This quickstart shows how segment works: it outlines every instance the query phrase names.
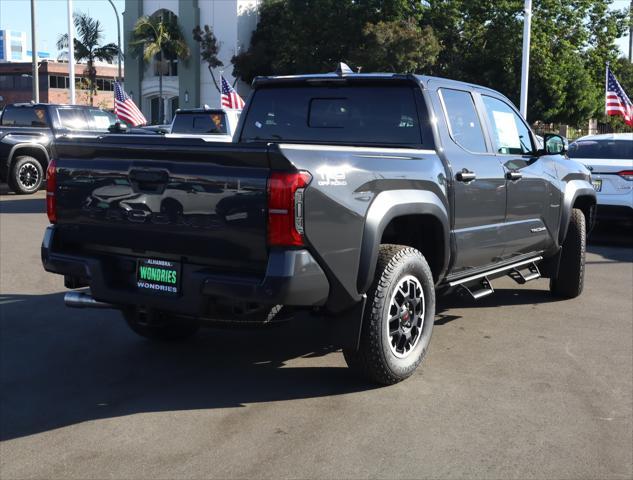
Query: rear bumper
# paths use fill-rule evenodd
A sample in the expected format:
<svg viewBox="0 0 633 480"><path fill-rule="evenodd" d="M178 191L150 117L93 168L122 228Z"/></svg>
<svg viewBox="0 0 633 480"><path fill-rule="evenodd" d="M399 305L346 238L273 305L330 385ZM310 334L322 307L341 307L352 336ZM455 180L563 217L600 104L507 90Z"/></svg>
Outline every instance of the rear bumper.
<svg viewBox="0 0 633 480"><path fill-rule="evenodd" d="M209 312L210 301L218 298L262 304L296 306L322 306L329 296L329 284L324 272L307 250L274 250L270 252L265 278L257 278L234 275L221 275L204 266L187 263L182 263L182 274L181 293L177 296L163 296L139 291L135 289L136 257L110 254L85 256L56 252L54 247L55 226L51 225L46 230L41 249L42 263L46 271L69 276L90 286L92 296L97 300L123 307L131 305L163 310L185 315L202 316Z"/></svg>

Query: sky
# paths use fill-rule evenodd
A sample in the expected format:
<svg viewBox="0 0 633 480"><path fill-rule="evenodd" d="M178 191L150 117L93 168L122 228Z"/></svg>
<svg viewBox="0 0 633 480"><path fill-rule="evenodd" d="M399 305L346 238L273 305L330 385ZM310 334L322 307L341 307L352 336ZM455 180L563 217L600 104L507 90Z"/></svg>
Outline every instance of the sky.
<svg viewBox="0 0 633 480"><path fill-rule="evenodd" d="M56 43L60 35L67 32L67 0L36 0L36 20L38 51L49 51L52 59L57 57ZM0 0L0 29L7 29L27 32L28 50L31 50L31 31L30 0ZM86 13L101 22L104 33L104 43L117 43L117 30L114 10L107 0L73 0L73 11ZM120 14L121 28L123 28L122 14L124 10L125 0L112 0Z"/></svg>
<svg viewBox="0 0 633 480"><path fill-rule="evenodd" d="M66 0L37 0L37 9L38 51L47 51L51 53L51 58L56 58L57 52L56 43L59 36L67 31L67 11ZM8 29L27 32L28 49L31 50L30 21L30 0L0 0L0 29ZM87 13L92 17L100 20L104 29L105 43L116 43L116 23L113 9L107 0L73 0L74 10ZM628 35L618 40L618 45L623 55L628 55ZM614 0L613 8L624 9L630 4L630 0ZM121 15L124 9L125 0L114 0L115 5Z"/></svg>

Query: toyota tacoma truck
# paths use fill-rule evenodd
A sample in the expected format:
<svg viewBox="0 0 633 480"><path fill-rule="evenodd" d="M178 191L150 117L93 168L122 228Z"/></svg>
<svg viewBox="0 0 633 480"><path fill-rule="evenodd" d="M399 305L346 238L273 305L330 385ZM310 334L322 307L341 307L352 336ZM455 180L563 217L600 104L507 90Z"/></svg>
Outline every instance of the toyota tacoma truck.
<svg viewBox="0 0 633 480"><path fill-rule="evenodd" d="M548 278L552 295L571 299L582 293L585 273L585 242L594 220L596 197L587 168L565 157L565 141L555 134L544 137L544 147L538 150L533 132L508 99L489 88L440 78L403 74L357 74L342 66L330 74L257 78L232 143L211 143L198 139L108 135L101 138L58 139L48 171L47 210L51 225L46 229L41 252L45 270L64 275L66 288L90 290L67 292L64 301L69 307L118 308L133 331L150 339L171 340L192 336L201 325L275 322L289 319L303 310L318 314L329 327L349 366L378 384L392 384L411 376L426 355L434 323L436 292L458 289L476 300L493 292L493 279L507 275L520 284L542 277Z"/></svg>

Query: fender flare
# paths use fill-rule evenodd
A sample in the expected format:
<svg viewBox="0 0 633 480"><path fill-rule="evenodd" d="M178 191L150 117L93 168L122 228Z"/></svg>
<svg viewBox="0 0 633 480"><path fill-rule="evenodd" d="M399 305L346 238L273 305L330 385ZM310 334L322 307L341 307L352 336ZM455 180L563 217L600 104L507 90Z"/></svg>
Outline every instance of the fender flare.
<svg viewBox="0 0 633 480"><path fill-rule="evenodd" d="M22 148L33 148L42 151L46 160L46 165L42 166L45 173L47 165L50 163L50 158L48 153L45 147L39 144L22 142L14 145L10 150L8 155L6 164L7 166L7 174L10 169L12 165L16 151Z"/></svg>
<svg viewBox="0 0 633 480"><path fill-rule="evenodd" d="M559 245L562 245L566 237L573 207L577 199L583 197L588 197L592 199L595 206L596 202L596 193L593 187L585 180L574 179L567 182L565 186L561 216L559 235ZM587 218L588 226L591 220L592 219Z"/></svg>
<svg viewBox="0 0 633 480"><path fill-rule="evenodd" d="M433 217L441 223L444 243L444 261L442 272L446 271L450 257L449 216L444 202L433 192L424 190L388 190L378 194L368 209L362 239L359 270L357 284L359 292L363 293L367 291L374 277L382 235L388 224L395 218L410 215L428 215Z"/></svg>

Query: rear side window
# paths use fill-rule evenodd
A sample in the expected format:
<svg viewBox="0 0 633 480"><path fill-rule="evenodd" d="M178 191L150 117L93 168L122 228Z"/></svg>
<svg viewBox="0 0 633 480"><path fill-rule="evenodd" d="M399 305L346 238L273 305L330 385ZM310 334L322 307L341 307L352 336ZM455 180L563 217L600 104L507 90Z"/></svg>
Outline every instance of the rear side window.
<svg viewBox="0 0 633 480"><path fill-rule="evenodd" d="M172 133L205 134L228 134L226 115L222 112L214 112L212 113L199 113L193 114L185 113L176 115L172 129Z"/></svg>
<svg viewBox="0 0 633 480"><path fill-rule="evenodd" d="M573 143L569 146L568 157L573 158L611 159L618 160L629 160L633 161L633 136L630 140L581 140Z"/></svg>
<svg viewBox="0 0 633 480"><path fill-rule="evenodd" d="M66 129L75 130L89 130L90 128L85 115L83 109L73 108L58 108L58 113L62 128Z"/></svg>
<svg viewBox="0 0 633 480"><path fill-rule="evenodd" d="M17 107L15 108L6 108L2 117L1 125L5 126L28 127L47 127L48 123L45 108L21 107Z"/></svg>
<svg viewBox="0 0 633 480"><path fill-rule="evenodd" d="M296 86L263 88L256 91L244 123L241 141L275 141L396 145L418 145L422 143L413 90L407 86L313 86Z"/></svg>
<svg viewBox="0 0 633 480"><path fill-rule="evenodd" d="M444 104L446 117L449 124L450 132L454 141L465 149L471 152L482 153L486 152L486 146L480 121L478 117L473 99L469 92L450 89L440 89L441 94Z"/></svg>

